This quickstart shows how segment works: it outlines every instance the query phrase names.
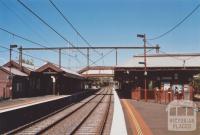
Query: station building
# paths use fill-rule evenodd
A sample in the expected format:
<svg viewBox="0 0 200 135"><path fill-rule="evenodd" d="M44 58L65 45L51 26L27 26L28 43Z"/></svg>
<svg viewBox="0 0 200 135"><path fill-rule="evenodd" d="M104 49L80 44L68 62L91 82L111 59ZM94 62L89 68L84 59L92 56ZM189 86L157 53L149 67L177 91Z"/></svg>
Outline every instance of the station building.
<svg viewBox="0 0 200 135"><path fill-rule="evenodd" d="M30 74L34 69L35 68L31 66L23 63L21 67L17 62L13 61L11 61L0 67L0 99L15 98L28 96L26 92L28 88L28 77Z"/></svg>
<svg viewBox="0 0 200 135"><path fill-rule="evenodd" d="M48 62L33 72L31 74L31 79L30 77L32 84L36 82L38 86L33 85L33 87L30 86L30 89L34 90L36 89L40 90L46 94L69 94L74 93L80 91L84 89L84 84L85 78L81 75L71 70L64 68L58 66L52 63ZM37 83L40 82L42 83Z"/></svg>
<svg viewBox="0 0 200 135"><path fill-rule="evenodd" d="M157 88L162 91L172 90L174 93L176 89L184 93L188 93L192 90L191 81L193 80L193 76L199 73L200 71L200 54L192 53L194 54L155 54L147 55L146 60L148 61L146 62L147 68L147 75L144 75L144 56L142 55L135 56L126 62L125 64L117 66L114 70L115 74L114 79L119 82L119 93L124 97L136 99L144 99L144 82L146 76L147 86L147 98L150 99L154 99L155 97L154 91L156 87ZM185 94L185 98L189 98L190 95ZM138 92L139 90L139 94L134 94L134 92Z"/></svg>
<svg viewBox="0 0 200 135"><path fill-rule="evenodd" d="M13 98L17 98L30 97L46 95L59 94L69 94L74 93L80 91L84 89L84 84L85 78L81 75L73 71L64 68L60 68L56 65L51 63L47 63L42 66L39 68L37 68L33 66L22 63L22 65L14 61L11 61L0 67L0 100L4 99Z"/></svg>

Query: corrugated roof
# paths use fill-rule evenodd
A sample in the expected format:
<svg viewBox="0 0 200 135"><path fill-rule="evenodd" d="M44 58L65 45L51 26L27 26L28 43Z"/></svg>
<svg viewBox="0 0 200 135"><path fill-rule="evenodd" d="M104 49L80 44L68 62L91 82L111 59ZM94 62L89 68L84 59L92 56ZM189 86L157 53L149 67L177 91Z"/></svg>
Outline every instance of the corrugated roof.
<svg viewBox="0 0 200 135"><path fill-rule="evenodd" d="M81 74L83 73L90 70L99 70L97 71L102 70L100 71L107 70L114 70L114 67L112 66L88 66L90 67L85 67L77 72Z"/></svg>
<svg viewBox="0 0 200 135"><path fill-rule="evenodd" d="M39 72L43 72L45 69L50 68L56 71L57 72L63 72L67 75L66 76L74 78L80 78L78 79L82 78L81 79L85 78L76 72L65 68L60 68L56 65L52 63L49 62L45 64L36 70L34 71Z"/></svg>
<svg viewBox="0 0 200 135"><path fill-rule="evenodd" d="M38 67L36 67L36 66L23 63L22 62L22 66L27 68L27 69L31 71L35 71Z"/></svg>
<svg viewBox="0 0 200 135"><path fill-rule="evenodd" d="M11 73L15 75L24 76L28 76L28 74L22 72L18 69L12 67L11 69ZM9 72L10 72L10 68L8 67L2 67L3 69Z"/></svg>
<svg viewBox="0 0 200 135"><path fill-rule="evenodd" d="M200 54L194 53L196 54L160 54L148 55L147 58L147 67L200 67ZM139 62L144 62L144 56L135 56L123 64L116 67L134 67L138 68L140 67L144 67L144 64L139 64Z"/></svg>
<svg viewBox="0 0 200 135"><path fill-rule="evenodd" d="M88 70L82 73L83 75L88 74L110 74L110 75L114 74L114 70Z"/></svg>
<svg viewBox="0 0 200 135"><path fill-rule="evenodd" d="M26 64L22 63L22 67L19 66L21 65L17 62L12 60L10 63L10 61L3 65L5 67L10 67L10 66L19 70L25 73L30 74L30 72L36 70L34 68L36 67Z"/></svg>
<svg viewBox="0 0 200 135"><path fill-rule="evenodd" d="M79 73L76 72L65 68L61 68L61 70L66 71L64 72L68 73L82 77Z"/></svg>

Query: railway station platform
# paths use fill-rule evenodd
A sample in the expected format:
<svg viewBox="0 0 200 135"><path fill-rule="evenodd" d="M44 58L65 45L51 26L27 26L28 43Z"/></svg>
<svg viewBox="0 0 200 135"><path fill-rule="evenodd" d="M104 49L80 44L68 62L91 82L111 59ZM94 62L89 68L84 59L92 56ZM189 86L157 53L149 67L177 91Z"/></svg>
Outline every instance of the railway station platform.
<svg viewBox="0 0 200 135"><path fill-rule="evenodd" d="M61 109L66 106L73 104L76 102L78 102L94 93L96 91L94 90L88 90L76 93L75 93L71 95L62 95L58 96L54 95L50 95L37 97L27 98L22 98L9 100L1 101L0 104L0 134L3 133L7 132L16 128L20 126L25 125L28 123L33 122L53 112Z"/></svg>
<svg viewBox="0 0 200 135"><path fill-rule="evenodd" d="M175 135L179 134L184 135L196 135L200 133L200 112L197 112L197 117L196 130L192 131L169 131L168 128L168 114L166 110L167 105L165 104L160 104L151 102L137 101L130 99L121 99L122 107L124 112L127 129L129 135L135 134L135 135L139 134L148 135ZM197 106L199 106L199 103L197 103Z"/></svg>
<svg viewBox="0 0 200 135"><path fill-rule="evenodd" d="M33 105L40 104L42 103L51 101L56 100L70 96L71 95L46 95L44 96L32 97L26 98L10 99L2 101L0 101L0 113L8 111L17 109L30 106Z"/></svg>

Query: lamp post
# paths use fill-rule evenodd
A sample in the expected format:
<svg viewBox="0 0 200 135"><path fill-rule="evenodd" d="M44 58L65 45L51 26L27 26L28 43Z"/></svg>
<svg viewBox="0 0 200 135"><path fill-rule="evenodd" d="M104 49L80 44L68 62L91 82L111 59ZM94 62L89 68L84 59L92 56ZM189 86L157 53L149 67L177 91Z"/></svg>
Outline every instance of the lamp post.
<svg viewBox="0 0 200 135"><path fill-rule="evenodd" d="M146 103L147 101L147 77L146 79L147 75L147 71L146 58L146 35L144 34L137 34L137 37L142 38L143 38L144 46L144 64L143 62L144 66L144 84L145 98Z"/></svg>

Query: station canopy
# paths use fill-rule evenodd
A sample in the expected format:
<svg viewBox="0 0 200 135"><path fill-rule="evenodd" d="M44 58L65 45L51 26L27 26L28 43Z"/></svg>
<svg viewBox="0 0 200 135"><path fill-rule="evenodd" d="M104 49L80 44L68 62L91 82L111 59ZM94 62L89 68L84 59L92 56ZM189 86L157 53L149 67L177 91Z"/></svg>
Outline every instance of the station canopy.
<svg viewBox="0 0 200 135"><path fill-rule="evenodd" d="M187 54L151 54L147 55L146 60L147 68L200 68L200 53L189 53ZM117 69L122 68L144 68L144 55L137 55L135 56L123 64L116 67Z"/></svg>

